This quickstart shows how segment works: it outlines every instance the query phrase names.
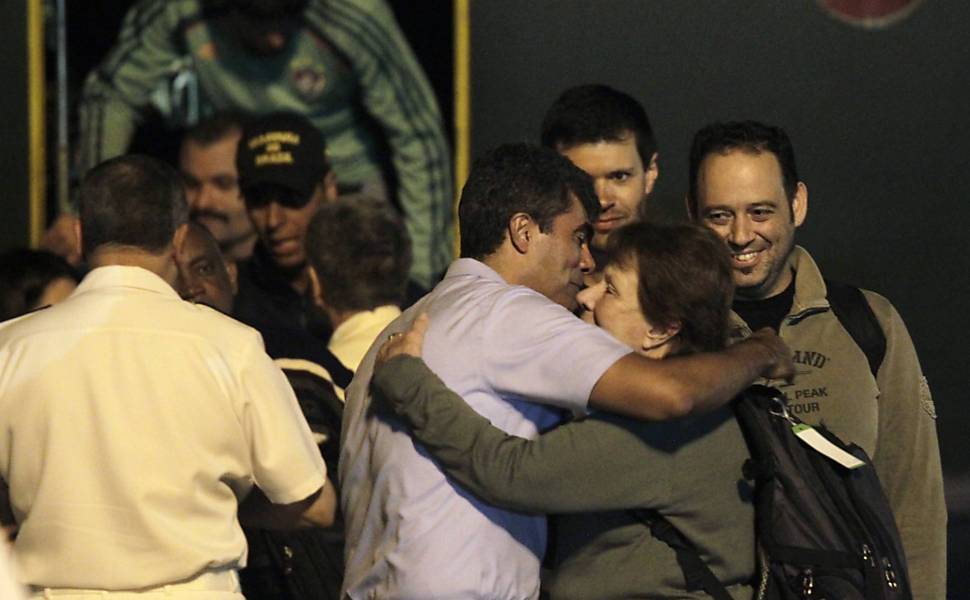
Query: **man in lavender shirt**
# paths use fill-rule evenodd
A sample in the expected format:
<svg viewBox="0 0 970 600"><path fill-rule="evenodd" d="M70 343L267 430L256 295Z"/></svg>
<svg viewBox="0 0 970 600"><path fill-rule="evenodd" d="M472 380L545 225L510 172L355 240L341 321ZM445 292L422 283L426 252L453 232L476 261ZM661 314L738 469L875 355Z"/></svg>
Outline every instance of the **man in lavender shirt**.
<svg viewBox="0 0 970 600"><path fill-rule="evenodd" d="M792 373L789 352L773 333L761 332L723 352L654 361L639 356L601 330L572 315L584 274L594 267L587 243L600 207L588 176L554 151L524 144L501 146L476 163L462 193L459 211L462 257L451 265L444 280L383 332L362 363L347 393L340 464L341 498L347 537L344 594L351 598L525 599L538 597L540 565L546 542L545 517L516 513L488 506L451 483L381 400L370 395L369 384L377 348L391 333L405 330L419 313L430 317L423 358L445 383L494 424L515 436L530 437L556 424L564 413L600 409L658 421L721 405L758 377L788 377Z"/></svg>

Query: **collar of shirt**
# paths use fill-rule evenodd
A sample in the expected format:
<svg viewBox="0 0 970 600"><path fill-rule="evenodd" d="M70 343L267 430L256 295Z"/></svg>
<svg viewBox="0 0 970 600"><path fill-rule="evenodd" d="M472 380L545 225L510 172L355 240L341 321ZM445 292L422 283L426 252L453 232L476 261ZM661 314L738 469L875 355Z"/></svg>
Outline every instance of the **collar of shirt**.
<svg viewBox="0 0 970 600"><path fill-rule="evenodd" d="M466 276L473 276L501 282L505 282L504 278L491 268L484 263L475 259L469 258L461 258L454 261L446 272L445 279Z"/></svg>
<svg viewBox="0 0 970 600"><path fill-rule="evenodd" d="M349 339L373 329L374 323L382 322L386 325L395 319L402 312L396 305L384 305L371 310L366 310L358 312L335 328L330 340L330 346L337 346Z"/></svg>
<svg viewBox="0 0 970 600"><path fill-rule="evenodd" d="M94 289L100 289L108 287L121 287L134 288L161 294L175 298L180 298L173 288L158 275L144 268L135 266L111 265L96 268L90 271L84 278L74 293L81 294Z"/></svg>

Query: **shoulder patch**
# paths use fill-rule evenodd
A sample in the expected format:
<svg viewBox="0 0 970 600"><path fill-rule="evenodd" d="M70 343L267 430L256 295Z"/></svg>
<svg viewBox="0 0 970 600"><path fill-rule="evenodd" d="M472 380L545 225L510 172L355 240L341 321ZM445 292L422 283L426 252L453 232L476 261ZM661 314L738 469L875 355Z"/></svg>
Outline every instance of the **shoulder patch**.
<svg viewBox="0 0 970 600"><path fill-rule="evenodd" d="M25 313L22 313L25 315L34 313L48 309L52 307L54 305L50 304L46 304L48 305L39 306L35 308L29 310Z"/></svg>
<svg viewBox="0 0 970 600"><path fill-rule="evenodd" d="M923 409L934 421L937 417L934 403L931 394L927 379L925 376L921 376L920 379L919 388L920 402Z"/></svg>

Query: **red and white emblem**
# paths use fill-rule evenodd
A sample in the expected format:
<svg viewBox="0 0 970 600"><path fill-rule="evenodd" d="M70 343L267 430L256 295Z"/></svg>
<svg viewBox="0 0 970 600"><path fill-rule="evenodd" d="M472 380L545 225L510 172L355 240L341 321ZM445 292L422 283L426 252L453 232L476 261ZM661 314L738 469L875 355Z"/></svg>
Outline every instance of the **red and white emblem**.
<svg viewBox="0 0 970 600"><path fill-rule="evenodd" d="M878 29L885 28L902 20L909 16L922 4L922 0L817 0L819 5L831 16L848 24L867 29Z"/></svg>

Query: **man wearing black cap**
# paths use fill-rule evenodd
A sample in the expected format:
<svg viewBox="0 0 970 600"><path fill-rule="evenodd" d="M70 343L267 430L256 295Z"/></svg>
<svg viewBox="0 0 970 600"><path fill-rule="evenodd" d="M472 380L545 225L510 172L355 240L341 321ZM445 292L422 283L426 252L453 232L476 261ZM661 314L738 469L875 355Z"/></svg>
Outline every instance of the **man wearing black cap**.
<svg viewBox="0 0 970 600"><path fill-rule="evenodd" d="M238 267L238 288L232 315L260 331L268 354L287 375L306 418L318 436L327 465L336 470L342 405L334 391L348 387L353 375L326 347L332 327L322 311L308 312L308 283L304 245L308 224L321 206L337 198L336 178L327 160L323 135L304 117L294 113L279 112L252 119L243 129L236 155L240 192L258 238L252 257ZM294 600L303 599L323 600L338 597L342 572L343 539L337 525L324 535L314 532L294 536L247 529L250 565L240 573L244 593L251 598Z"/></svg>
<svg viewBox="0 0 970 600"><path fill-rule="evenodd" d="M171 119L189 121L195 107L202 116L221 109L260 113L285 108L307 116L329 141L331 163L343 189L388 199L401 209L415 252L409 279L420 288L431 288L453 258L453 203L450 153L436 97L385 0L142 0L120 3L130 6L114 49L88 77L79 104L78 161L82 171L107 158L124 152L137 128L157 98L156 89L172 90ZM72 218L67 206L48 234L47 243L67 253L73 246Z"/></svg>
<svg viewBox="0 0 970 600"><path fill-rule="evenodd" d="M337 198L336 179L327 162L323 136L307 119L294 113L278 112L255 119L245 128L237 150L237 166L241 193L258 238L252 259L240 265L239 291L234 316L262 331L283 329L308 331L324 339L328 334L326 325L308 321L304 297L308 286L304 240L309 222L321 205Z"/></svg>

